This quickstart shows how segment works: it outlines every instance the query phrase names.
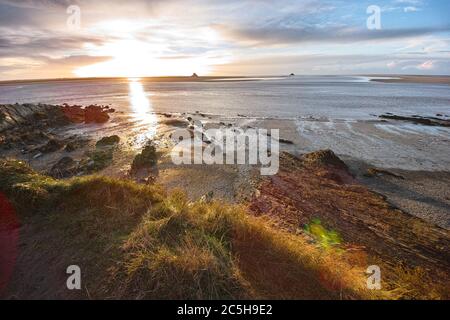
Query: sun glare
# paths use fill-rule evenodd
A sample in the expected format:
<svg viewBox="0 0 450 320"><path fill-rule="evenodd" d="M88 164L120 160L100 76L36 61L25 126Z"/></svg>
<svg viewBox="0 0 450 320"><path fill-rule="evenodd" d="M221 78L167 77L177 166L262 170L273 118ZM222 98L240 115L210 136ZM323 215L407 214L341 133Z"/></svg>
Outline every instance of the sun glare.
<svg viewBox="0 0 450 320"><path fill-rule="evenodd" d="M195 72L202 75L207 75L211 70L210 62L208 57L200 56L196 57L184 56L173 56L164 54L164 49L157 43L151 44L135 40L122 40L107 44L100 48L94 48L95 56L111 56L110 60L78 68L74 72L77 76L84 77L135 77L158 76L171 76L190 75Z"/></svg>
<svg viewBox="0 0 450 320"><path fill-rule="evenodd" d="M134 118L141 126L145 128L145 132L138 137L138 141L145 141L154 137L156 133L157 122L157 118L153 111L152 105L147 93L146 93L142 84L139 78L129 78L129 99Z"/></svg>
<svg viewBox="0 0 450 320"><path fill-rule="evenodd" d="M83 77L128 77L169 76L191 76L194 72L200 75L207 75L212 73L215 65L226 63L225 54L212 50L199 53L198 49L210 46L215 47L222 41L218 33L212 27L185 28L187 26L173 25L162 28L166 22L155 20L151 21L145 20L113 20L100 22L92 26L90 30L96 34L102 35L108 40L99 44L90 42L84 44L84 49L90 57L105 57L105 61L89 65L80 66L73 71L76 76Z"/></svg>

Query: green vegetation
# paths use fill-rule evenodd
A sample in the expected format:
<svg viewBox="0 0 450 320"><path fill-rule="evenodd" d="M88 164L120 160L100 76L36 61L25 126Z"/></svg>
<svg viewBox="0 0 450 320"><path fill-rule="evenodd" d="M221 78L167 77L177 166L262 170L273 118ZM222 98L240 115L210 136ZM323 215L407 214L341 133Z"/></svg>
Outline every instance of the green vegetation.
<svg viewBox="0 0 450 320"><path fill-rule="evenodd" d="M117 144L120 142L120 137L116 135L114 135L112 136L104 137L97 142L96 145L97 147L102 146L107 146Z"/></svg>
<svg viewBox="0 0 450 320"><path fill-rule="evenodd" d="M18 211L22 224L32 226L35 233L22 235L35 243L23 249L21 262L27 270L49 274L63 274L63 267L75 262L83 268L85 290L77 298L87 298L225 299L245 298L351 299L398 298L398 291L370 291L366 289L365 267L356 266L348 262L345 250L334 250L312 243L306 237L285 232L276 227L269 219L250 216L244 207L217 202L189 202L181 190L168 194L158 185L139 185L133 182L94 176L79 177L66 180L58 180L36 173L23 162L0 160L0 189L8 196ZM42 298L50 297L58 291L64 299L66 292L63 282L60 288L51 287L54 282L39 283L50 286L40 293ZM326 243L336 242L335 237L317 222L309 226L311 234L328 234ZM19 291L31 284L27 282L12 288Z"/></svg>
<svg viewBox="0 0 450 320"><path fill-rule="evenodd" d="M93 151L88 153L89 158L84 165L86 168L88 172L96 172L101 170L109 166L112 162L114 149L110 147L105 147L107 148L97 148Z"/></svg>
<svg viewBox="0 0 450 320"><path fill-rule="evenodd" d="M155 147L152 142L153 141L149 141L144 147L141 153L137 154L133 161L131 168L132 172L136 172L138 170L142 168L150 168L157 164L158 155Z"/></svg>
<svg viewBox="0 0 450 320"><path fill-rule="evenodd" d="M112 135L114 136L105 137L101 139L96 143L96 147L94 151L87 152L88 159L81 163L81 168L82 168L89 173L92 173L100 171L107 167L112 163L114 154L114 150L116 149L117 145L120 141L120 138L116 135Z"/></svg>
<svg viewBox="0 0 450 320"><path fill-rule="evenodd" d="M328 248L332 246L338 245L342 243L342 240L340 236L336 231L332 230L327 230L323 225L322 227L322 222L318 219L313 219L310 224L305 225L305 231L318 241L323 247Z"/></svg>

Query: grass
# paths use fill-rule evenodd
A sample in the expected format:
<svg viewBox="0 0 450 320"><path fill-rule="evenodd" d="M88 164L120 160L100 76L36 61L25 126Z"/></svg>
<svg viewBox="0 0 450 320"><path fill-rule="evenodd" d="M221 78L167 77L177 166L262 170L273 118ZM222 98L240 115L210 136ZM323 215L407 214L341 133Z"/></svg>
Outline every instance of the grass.
<svg viewBox="0 0 450 320"><path fill-rule="evenodd" d="M50 279L64 273L64 268L75 261L83 270L85 291L80 293L82 298L185 299L239 299L243 298L304 299L389 299L402 297L405 282L412 283L418 278L412 275L410 280L400 279L391 290L369 291L366 287L365 267L350 263L345 250L335 250L300 234L296 235L281 231L269 219L250 216L244 207L218 202L189 202L183 192L178 191L168 194L159 186L138 185L133 182L95 176L78 177L67 180L57 180L36 173L23 162L12 160L0 160L0 188L14 204L23 223L33 227L22 235L34 244L23 249L20 263L25 270L41 271ZM38 297L71 297L65 287L65 282L47 281L25 274L12 285L12 292L23 292L34 280L47 287ZM313 224L309 228L320 235L327 234L334 242L335 236ZM33 297L33 292L29 292L25 297Z"/></svg>

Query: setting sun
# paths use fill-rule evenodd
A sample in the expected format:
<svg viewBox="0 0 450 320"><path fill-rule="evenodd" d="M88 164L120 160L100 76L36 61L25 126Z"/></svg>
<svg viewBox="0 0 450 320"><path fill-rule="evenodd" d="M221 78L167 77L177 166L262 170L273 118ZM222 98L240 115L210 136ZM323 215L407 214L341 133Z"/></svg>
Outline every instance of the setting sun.
<svg viewBox="0 0 450 320"><path fill-rule="evenodd" d="M161 314L167 319L274 318L305 314L304 300L443 300L450 299L450 26L448 16L450 1L434 0L181 0L0 0L0 300L156 300L144 309L146 318ZM329 310L334 318L339 308L347 315L355 310L338 302L309 308L316 314ZM129 319L133 307L118 306Z"/></svg>
<svg viewBox="0 0 450 320"><path fill-rule="evenodd" d="M95 26L94 30L116 36L120 35L121 39L113 39L100 45L88 43L84 46L91 56L104 57L110 57L107 60L79 67L74 70L74 74L80 77L118 77L171 76L190 75L194 72L203 75L209 75L212 71L214 65L226 63L229 59L208 53L196 54L179 54L172 48L174 44L167 41L166 37L181 38L183 33L188 33L188 30L173 29L162 34L153 35L151 39L138 39L140 36L139 29L143 27L144 23L140 22L133 23L128 21L117 20L108 22ZM210 28L201 28L194 33L200 39L209 43L216 43L220 40L217 32ZM184 46L183 42L177 41L176 46Z"/></svg>

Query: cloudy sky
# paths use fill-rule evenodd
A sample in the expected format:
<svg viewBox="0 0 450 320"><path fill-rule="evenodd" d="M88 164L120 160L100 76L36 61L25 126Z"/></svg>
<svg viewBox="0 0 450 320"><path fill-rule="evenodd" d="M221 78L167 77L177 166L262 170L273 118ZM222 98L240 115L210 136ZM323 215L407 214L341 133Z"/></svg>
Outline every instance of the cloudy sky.
<svg viewBox="0 0 450 320"><path fill-rule="evenodd" d="M200 75L279 75L293 72L297 74L450 74L450 0L279 0L275 1L265 0L147 0L108 1L68 0L0 0L0 80L40 78L124 76L191 75L194 71ZM366 11L371 4L381 8L381 29L367 28L367 19L372 15Z"/></svg>

